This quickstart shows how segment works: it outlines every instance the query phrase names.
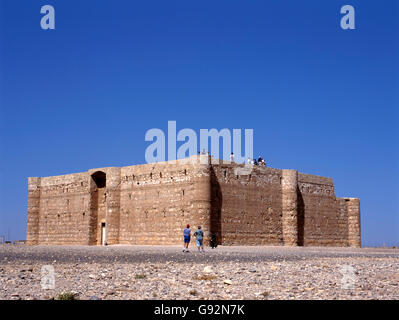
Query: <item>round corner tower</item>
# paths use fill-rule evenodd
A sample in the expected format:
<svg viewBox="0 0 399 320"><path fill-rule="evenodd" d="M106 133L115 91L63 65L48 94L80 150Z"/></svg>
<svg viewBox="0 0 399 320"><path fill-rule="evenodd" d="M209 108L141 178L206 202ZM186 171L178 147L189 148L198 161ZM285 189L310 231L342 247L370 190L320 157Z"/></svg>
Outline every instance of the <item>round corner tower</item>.
<svg viewBox="0 0 399 320"><path fill-rule="evenodd" d="M348 246L353 247L361 247L361 243L360 220L360 198L345 198L346 205L347 209L348 239Z"/></svg>
<svg viewBox="0 0 399 320"><path fill-rule="evenodd" d="M282 224L283 244L289 246L298 246L298 237L297 198L298 178L298 174L297 170L283 169L281 182L282 188Z"/></svg>
<svg viewBox="0 0 399 320"><path fill-rule="evenodd" d="M27 245L35 245L39 244L39 227L40 205L40 187L41 179L37 177L28 177L28 206L27 229Z"/></svg>

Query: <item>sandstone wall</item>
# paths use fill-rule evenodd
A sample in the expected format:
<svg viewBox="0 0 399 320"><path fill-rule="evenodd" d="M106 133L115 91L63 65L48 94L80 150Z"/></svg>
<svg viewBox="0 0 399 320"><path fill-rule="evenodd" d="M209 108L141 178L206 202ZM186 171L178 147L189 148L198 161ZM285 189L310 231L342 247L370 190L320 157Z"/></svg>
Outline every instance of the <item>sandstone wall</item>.
<svg viewBox="0 0 399 320"><path fill-rule="evenodd" d="M295 170L291 170L287 169L282 171L282 177L281 181L282 189L282 219L283 241L284 245L294 246L298 245L298 238L299 234L298 229L298 219L300 218L298 215L298 172Z"/></svg>
<svg viewBox="0 0 399 320"><path fill-rule="evenodd" d="M347 219L348 245L354 247L361 247L360 214L360 200L357 198L342 198L345 202L345 209L347 213Z"/></svg>
<svg viewBox="0 0 399 320"><path fill-rule="evenodd" d="M300 235L299 240L300 244L307 246L348 246L347 220L347 214L343 203L335 197L333 179L313 175L298 173L298 203Z"/></svg>
<svg viewBox="0 0 399 320"><path fill-rule="evenodd" d="M183 238L183 230L187 224L191 224L192 230L201 225L208 240L210 225L211 201L210 165L201 165L198 161L192 162L179 161L175 164L165 162L161 163L124 167L121 171L121 182L120 243L131 244L182 244Z"/></svg>
<svg viewBox="0 0 399 320"><path fill-rule="evenodd" d="M360 246L360 201L355 198L335 198L333 179L300 173L295 170L285 170L256 166L250 170L242 165L222 162L205 156L195 156L183 160L118 168L112 167L92 169L87 172L60 176L28 179L28 205L27 244L82 244L99 245L105 242L109 244L181 244L183 230L188 222L194 231L199 224L203 227L206 245L212 233L216 233L219 245L255 245Z"/></svg>
<svg viewBox="0 0 399 320"><path fill-rule="evenodd" d="M40 220L39 222L40 212L40 178L35 177L28 178L28 207L27 230L27 245L35 245L39 243L39 226Z"/></svg>
<svg viewBox="0 0 399 320"><path fill-rule="evenodd" d="M225 245L245 244L254 245L280 245L283 243L282 225L282 203L281 180L281 170L254 166L252 171L246 172L242 165L243 170L237 172L237 165L233 164L219 164L213 166L213 187L212 192L214 215L219 224L217 228L219 242Z"/></svg>
<svg viewBox="0 0 399 320"><path fill-rule="evenodd" d="M73 174L60 176L40 178L33 187L31 178L29 182L28 221L28 243L33 244L37 243L42 244L89 244L89 236L90 196L88 189L88 175L84 173ZM40 197L37 196L40 192Z"/></svg>

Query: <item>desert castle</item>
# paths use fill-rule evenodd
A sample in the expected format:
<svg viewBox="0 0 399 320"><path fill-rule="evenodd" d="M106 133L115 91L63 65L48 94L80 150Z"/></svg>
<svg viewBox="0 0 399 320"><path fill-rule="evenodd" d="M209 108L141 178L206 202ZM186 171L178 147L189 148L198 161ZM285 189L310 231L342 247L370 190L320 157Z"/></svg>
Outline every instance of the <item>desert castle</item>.
<svg viewBox="0 0 399 320"><path fill-rule="evenodd" d="M70 244L95 245L110 244L182 244L183 227L188 223L194 227L200 225L204 228L206 244L211 234L216 234L219 244L228 245L345 246L360 246L360 201L356 198L339 198L335 196L333 180L329 178L300 173L295 170L288 170L254 166L247 170L243 164L227 163L212 158L207 155L196 155L187 159L150 164L92 169L87 172L40 178L36 177L28 178L28 204L27 243L31 245Z"/></svg>

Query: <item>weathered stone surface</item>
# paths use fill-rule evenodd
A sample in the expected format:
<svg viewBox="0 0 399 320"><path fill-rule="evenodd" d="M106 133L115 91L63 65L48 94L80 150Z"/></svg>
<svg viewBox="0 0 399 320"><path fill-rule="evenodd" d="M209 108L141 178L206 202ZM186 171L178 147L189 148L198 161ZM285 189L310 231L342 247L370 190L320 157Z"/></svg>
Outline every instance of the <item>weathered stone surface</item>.
<svg viewBox="0 0 399 320"><path fill-rule="evenodd" d="M56 299L60 293L73 293L77 299L87 300L124 299L270 299L399 299L399 249L385 248L291 247L277 246L273 247L259 246L220 246L215 250L209 250L204 254L196 252L189 254L181 253L181 246L134 246L118 245L106 247L98 246L0 246L0 299ZM55 256L57 261L54 266L55 288L43 289L41 283L42 276L41 269L43 265L52 264ZM348 274L342 273L348 266L352 267L352 272ZM213 273L202 272L207 267L212 267ZM20 272L31 267L33 271ZM195 296L189 293L193 290L197 290ZM108 277L101 277L104 272ZM21 278L21 273L27 277Z"/></svg>
<svg viewBox="0 0 399 320"><path fill-rule="evenodd" d="M87 172L50 177L28 179L28 206L27 241L28 245L43 244L81 244L85 245L114 244L180 244L182 240L182 231L187 223L195 227L201 225L205 234L205 243L209 242L211 233L216 233L218 243L225 245L352 246L360 246L360 200L355 198L335 198L333 181L329 178L299 173L295 170L285 170L256 166L252 170L237 170L244 165L215 160L201 161L198 155L183 160L133 166L92 169ZM239 171L246 174L237 175Z"/></svg>

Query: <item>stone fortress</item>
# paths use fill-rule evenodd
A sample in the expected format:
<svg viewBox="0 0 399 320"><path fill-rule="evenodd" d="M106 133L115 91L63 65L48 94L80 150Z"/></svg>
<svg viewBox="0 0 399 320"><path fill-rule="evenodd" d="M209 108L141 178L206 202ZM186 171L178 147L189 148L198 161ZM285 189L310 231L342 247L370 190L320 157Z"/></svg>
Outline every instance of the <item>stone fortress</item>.
<svg viewBox="0 0 399 320"><path fill-rule="evenodd" d="M302 173L297 171L255 166L246 172L244 164L228 163L214 159L207 155L196 155L186 159L141 165L92 169L87 172L40 178L34 177L28 178L28 199L27 244L32 245L56 245L147 244L152 245L183 244L183 230L188 222L194 231L198 225L202 225L205 235L204 243L208 245L211 234L216 233L218 244L227 245L341 246L360 247L360 201L356 198L339 198L335 196L333 179Z"/></svg>

